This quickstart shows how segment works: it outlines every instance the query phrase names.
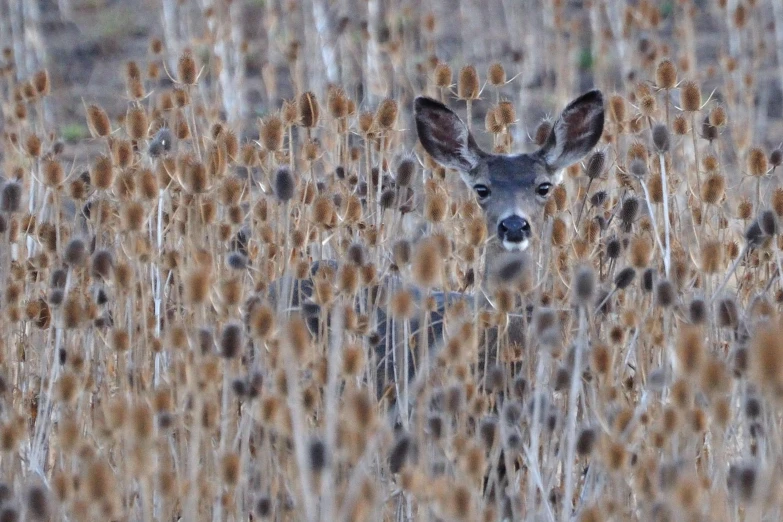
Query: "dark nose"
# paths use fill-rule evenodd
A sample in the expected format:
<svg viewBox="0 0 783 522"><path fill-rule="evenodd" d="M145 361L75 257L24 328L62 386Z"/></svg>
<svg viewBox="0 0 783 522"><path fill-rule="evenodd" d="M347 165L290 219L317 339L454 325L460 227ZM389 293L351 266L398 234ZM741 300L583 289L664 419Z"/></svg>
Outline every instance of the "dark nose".
<svg viewBox="0 0 783 522"><path fill-rule="evenodd" d="M502 220L498 226L498 236L501 241L503 240L514 243L521 242L530 237L531 231L530 226L527 220L517 215L512 215Z"/></svg>

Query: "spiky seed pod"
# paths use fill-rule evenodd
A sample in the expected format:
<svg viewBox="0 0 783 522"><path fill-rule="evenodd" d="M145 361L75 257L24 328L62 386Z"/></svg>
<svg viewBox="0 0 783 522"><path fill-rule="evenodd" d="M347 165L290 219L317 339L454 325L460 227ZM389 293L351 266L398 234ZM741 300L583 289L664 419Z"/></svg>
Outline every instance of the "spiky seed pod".
<svg viewBox="0 0 783 522"><path fill-rule="evenodd" d="M296 180L288 167L280 167L276 172L274 180L274 192L279 201L286 202L292 199L294 195L296 187Z"/></svg>
<svg viewBox="0 0 783 522"><path fill-rule="evenodd" d="M779 226L777 220L777 215L771 210L765 210L760 213L758 218L758 222L761 230L765 235L770 236L776 236L779 230Z"/></svg>
<svg viewBox="0 0 783 522"><path fill-rule="evenodd" d="M614 279L614 284L617 289L622 290L628 287L633 281L636 273L633 267L625 267L617 273Z"/></svg>
<svg viewBox="0 0 783 522"><path fill-rule="evenodd" d="M639 110L643 116L650 117L654 114L657 107L657 103L656 98L652 95L643 96L639 102Z"/></svg>
<svg viewBox="0 0 783 522"><path fill-rule="evenodd" d="M140 171L138 175L139 181L139 192L142 198L148 201L155 199L158 195L158 188L156 176L151 169L145 168Z"/></svg>
<svg viewBox="0 0 783 522"><path fill-rule="evenodd" d="M223 329L219 343L220 353L221 356L227 359L232 359L238 357L241 353L243 341L243 327L238 323L231 323L226 325Z"/></svg>
<svg viewBox="0 0 783 522"><path fill-rule="evenodd" d="M709 124L718 129L724 127L727 123L727 115L726 111L724 107L720 105L717 105L711 109L709 115Z"/></svg>
<svg viewBox="0 0 783 522"><path fill-rule="evenodd" d="M779 217L783 217L783 188L779 188L775 189L772 195L771 200L771 205L773 210Z"/></svg>
<svg viewBox="0 0 783 522"><path fill-rule="evenodd" d="M629 172L634 176L641 179L647 176L648 171L646 162L640 159L635 159L630 162L629 168Z"/></svg>
<svg viewBox="0 0 783 522"><path fill-rule="evenodd" d="M280 117L276 115L271 115L261 122L259 140L264 149L271 152L275 152L282 149L285 131L284 123Z"/></svg>
<svg viewBox="0 0 783 522"><path fill-rule="evenodd" d="M551 237L552 244L556 246L561 246L565 245L568 240L568 227L563 220L559 217L555 217L552 222Z"/></svg>
<svg viewBox="0 0 783 522"><path fill-rule="evenodd" d="M185 51L180 57L177 64L178 81L182 84L187 85L195 85L198 78L198 69L194 57L190 51Z"/></svg>
<svg viewBox="0 0 783 522"><path fill-rule="evenodd" d="M92 257L92 274L106 280L111 276L114 266L114 260L112 254L108 250L102 249L95 252Z"/></svg>
<svg viewBox="0 0 783 522"><path fill-rule="evenodd" d="M623 202L619 212L618 216L622 222L628 225L632 224L638 215L640 205L638 199L634 197L627 197Z"/></svg>
<svg viewBox="0 0 783 522"><path fill-rule="evenodd" d="M190 105L191 99L189 92L183 88L174 88L172 92L172 96L175 107L179 108L183 108Z"/></svg>
<svg viewBox="0 0 783 522"><path fill-rule="evenodd" d="M458 88L458 98L462 100L475 100L479 98L480 90L479 77L475 66L471 65L467 65L462 68L459 73Z"/></svg>
<svg viewBox="0 0 783 522"><path fill-rule="evenodd" d="M597 179L603 172L606 165L606 153L602 150L597 150L590 155L585 166L585 175L590 179Z"/></svg>
<svg viewBox="0 0 783 522"><path fill-rule="evenodd" d="M698 298L693 300L692 300L689 306L689 319L691 323L699 325L704 324L707 318L707 310L706 305L704 300Z"/></svg>
<svg viewBox="0 0 783 522"><path fill-rule="evenodd" d="M146 212L142 204L137 201L131 201L121 207L121 214L123 230L131 232L136 232L141 231L145 221L146 216Z"/></svg>
<svg viewBox="0 0 783 522"><path fill-rule="evenodd" d="M142 106L130 107L125 117L126 131L129 137L134 140L146 140L148 131L149 124L146 111Z"/></svg>
<svg viewBox="0 0 783 522"><path fill-rule="evenodd" d="M772 151L769 156L769 164L772 165L773 169L783 164L783 149L778 148Z"/></svg>
<svg viewBox="0 0 783 522"><path fill-rule="evenodd" d="M736 303L733 299L727 298L719 300L717 307L717 323L720 328L735 328L739 317Z"/></svg>
<svg viewBox="0 0 783 522"><path fill-rule="evenodd" d="M410 262L412 251L411 243L407 240L402 239L395 242L392 247L392 253L395 264L399 267L405 266Z"/></svg>
<svg viewBox="0 0 783 522"><path fill-rule="evenodd" d="M663 154L668 152L670 148L670 137L668 128L663 124L656 124L652 130L652 139L654 147L659 154Z"/></svg>
<svg viewBox="0 0 783 522"><path fill-rule="evenodd" d="M552 121L545 120L540 123L537 127L534 136L534 141L537 146L543 146L546 142L552 130Z"/></svg>
<svg viewBox="0 0 783 522"><path fill-rule="evenodd" d="M631 239L628 251L629 255L629 261L632 266L638 269L644 269L649 265L652 252L652 246L648 238L643 235L638 235Z"/></svg>
<svg viewBox="0 0 783 522"><path fill-rule="evenodd" d="M87 107L87 120L89 128L94 137L105 137L111 134L111 124L107 113L103 108L94 104L92 104Z"/></svg>
<svg viewBox="0 0 783 522"><path fill-rule="evenodd" d="M387 189L382 192L379 202L380 207L384 209L390 209L394 206L396 199L397 193L392 189Z"/></svg>
<svg viewBox="0 0 783 522"><path fill-rule="evenodd" d="M318 125L320 114L320 107L314 93L308 91L301 94L299 98L297 107L300 126L301 125L306 128L312 128Z"/></svg>
<svg viewBox="0 0 783 522"><path fill-rule="evenodd" d="M682 109L686 112L695 112L701 110L702 99L701 90L698 84L693 81L686 81L680 85L680 93Z"/></svg>
<svg viewBox="0 0 783 522"><path fill-rule="evenodd" d="M748 168L750 176L759 177L766 175L768 168L767 156L761 148L755 147L749 150L748 155Z"/></svg>
<svg viewBox="0 0 783 522"><path fill-rule="evenodd" d="M344 90L336 87L330 87L328 92L327 101L327 107L330 114L333 118L338 119L345 118L348 114L348 100Z"/></svg>
<svg viewBox="0 0 783 522"><path fill-rule="evenodd" d="M88 255L87 248L83 240L75 237L68 242L63 253L63 260L67 265L72 267L79 266L85 263Z"/></svg>
<svg viewBox="0 0 783 522"><path fill-rule="evenodd" d="M443 62L439 62L436 66L433 73L433 81L436 87L444 89L448 88L452 85L453 73L451 67L447 64Z"/></svg>
<svg viewBox="0 0 783 522"><path fill-rule="evenodd" d="M437 223L442 221L445 219L448 208L448 201L445 195L439 191L427 195L425 199L425 205L424 214L427 220L433 223Z"/></svg>
<svg viewBox="0 0 783 522"><path fill-rule="evenodd" d="M656 85L661 89L672 89L676 86L677 80L677 69L674 63L670 59L665 59L658 63L656 70Z"/></svg>
<svg viewBox="0 0 783 522"><path fill-rule="evenodd" d="M765 241L766 235L762 229L760 224L758 220L754 220L746 229L744 233L744 237L748 248L754 248L760 246Z"/></svg>
<svg viewBox="0 0 783 522"><path fill-rule="evenodd" d="M712 174L702 183L701 195L702 201L711 205L718 205L722 200L725 193L725 177L720 174Z"/></svg>
<svg viewBox="0 0 783 522"><path fill-rule="evenodd" d="M44 184L48 187L59 187L62 183L65 177L64 171L61 163L54 159L46 159L42 166Z"/></svg>
<svg viewBox="0 0 783 522"><path fill-rule="evenodd" d="M607 241L606 248L606 254L609 259L618 259L622 252L622 244L620 240L616 237L612 237Z"/></svg>
<svg viewBox="0 0 783 522"><path fill-rule="evenodd" d="M753 212L753 203L746 198L740 200L737 206L737 218L743 220L751 219L750 218Z"/></svg>
<svg viewBox="0 0 783 522"><path fill-rule="evenodd" d="M496 114L496 117L500 124L506 127L516 122L517 117L515 109L513 105L510 101L506 100L500 101L495 110Z"/></svg>
<svg viewBox="0 0 783 522"><path fill-rule="evenodd" d="M624 124L627 115L625 98L620 95L616 94L609 97L609 116L611 121L617 124Z"/></svg>
<svg viewBox="0 0 783 522"><path fill-rule="evenodd" d="M161 39L157 37L155 37L150 40L149 49L152 54L157 56L161 54L163 50L163 43Z"/></svg>
<svg viewBox="0 0 783 522"><path fill-rule="evenodd" d="M685 324L680 326L676 345L676 352L680 370L687 375L695 375L701 368L706 355L705 350L703 333L700 327Z"/></svg>
<svg viewBox="0 0 783 522"><path fill-rule="evenodd" d="M27 490L26 497L26 513L31 521L45 521L50 519L51 515L51 500L47 488L41 485L34 485Z"/></svg>
<svg viewBox="0 0 783 522"><path fill-rule="evenodd" d="M504 127L499 120L496 108L487 111L485 118L485 129L488 133L493 134L499 134L504 131Z"/></svg>
<svg viewBox="0 0 783 522"><path fill-rule="evenodd" d="M682 115L677 115L672 122L672 128L675 134L679 136L687 135L690 131L690 125L687 119Z"/></svg>
<svg viewBox="0 0 783 522"><path fill-rule="evenodd" d="M324 195L319 195L314 200L311 207L311 217L313 222L321 227L325 227L330 225L334 216L334 205L331 197Z"/></svg>
<svg viewBox="0 0 783 522"><path fill-rule="evenodd" d="M119 168L124 169L130 166L133 160L134 155L132 142L126 140L114 140L112 144L112 155L115 163Z"/></svg>
<svg viewBox="0 0 783 522"><path fill-rule="evenodd" d="M592 206L597 207L603 207L608 200L608 195L606 191L596 191L590 198L590 202Z"/></svg>
<svg viewBox="0 0 783 522"><path fill-rule="evenodd" d="M723 265L723 252L724 250L721 242L713 240L711 241L704 241L701 245L701 250L700 254L702 271L707 274L714 274L720 271Z"/></svg>
<svg viewBox="0 0 783 522"><path fill-rule="evenodd" d="M396 124L398 115L399 108L397 102L392 99L385 99L380 104L376 112L375 119L378 126L381 130L392 130Z"/></svg>
<svg viewBox="0 0 783 522"><path fill-rule="evenodd" d="M581 264L576 270L574 274L573 293L575 302L580 305L585 305L591 301L595 293L596 287L595 273L592 267L586 264Z"/></svg>
<svg viewBox="0 0 783 522"><path fill-rule="evenodd" d="M15 213L19 211L21 207L22 197L22 187L21 183L14 181L9 181L4 184L0 193L0 212L7 213Z"/></svg>
<svg viewBox="0 0 783 522"><path fill-rule="evenodd" d="M231 162L238 160L239 146L239 142L236 133L228 128L226 131L221 134L219 142L226 155Z"/></svg>
<svg viewBox="0 0 783 522"><path fill-rule="evenodd" d="M641 285L642 291L649 293L653 291L654 287L654 283L656 276L656 270L653 268L646 268L642 275Z"/></svg>
<svg viewBox="0 0 783 522"><path fill-rule="evenodd" d="M720 165L718 160L716 156L710 154L704 157L703 163L704 169L708 172L713 172L717 171Z"/></svg>
<svg viewBox="0 0 783 522"><path fill-rule="evenodd" d="M25 151L30 157L36 158L40 156L41 152L42 143L40 138L36 134L32 133L27 136L25 143Z"/></svg>
<svg viewBox="0 0 783 522"><path fill-rule="evenodd" d="M416 173L416 164L413 158L409 157L405 157L398 164L396 172L396 182L399 187L406 187L410 185Z"/></svg>
<svg viewBox="0 0 783 522"><path fill-rule="evenodd" d="M673 305L676 298L676 291L674 286L668 279L663 279L658 282L655 289L656 305L663 308L667 308Z"/></svg>
<svg viewBox="0 0 783 522"><path fill-rule="evenodd" d="M434 238L428 238L420 241L417 246L413 261L412 271L414 279L419 286L426 287L436 286L440 281L442 273L442 264L443 260L437 242Z"/></svg>
<svg viewBox="0 0 783 522"><path fill-rule="evenodd" d="M706 115L702 121L701 130L701 134L702 138L711 142L718 138L719 133L717 128L713 126L709 123L709 117Z"/></svg>
<svg viewBox="0 0 783 522"><path fill-rule="evenodd" d="M494 87L500 87L506 84L506 73L504 68L501 63L495 62L490 65L487 72L488 83Z"/></svg>
<svg viewBox="0 0 783 522"><path fill-rule="evenodd" d="M34 74L32 79L32 83L38 96L46 96L50 94L51 85L50 80L49 74L47 69L43 69L38 71Z"/></svg>

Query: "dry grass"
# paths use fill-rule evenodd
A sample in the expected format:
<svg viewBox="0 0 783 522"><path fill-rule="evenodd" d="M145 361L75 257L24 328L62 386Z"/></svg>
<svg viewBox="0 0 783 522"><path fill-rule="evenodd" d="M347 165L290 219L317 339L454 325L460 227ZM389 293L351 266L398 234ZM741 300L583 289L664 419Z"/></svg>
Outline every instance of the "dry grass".
<svg viewBox="0 0 783 522"><path fill-rule="evenodd" d="M697 520L779 520L783 514L781 485L783 368L780 152L758 135L757 78L775 48L759 45L767 30L766 2L743 2L733 12L676 1L676 22L645 1L620 13L594 2L592 83L606 93L606 125L597 152L569 169L542 209L542 224L527 263L485 256L494 229L486 229L479 204L455 173L436 165L415 143L410 101L423 92L466 110L474 135L500 152L529 149L548 135L549 123L521 125L516 107L527 91L525 64L446 64L433 57L440 40L437 16L410 8L398 28L386 12L380 34L374 18L366 39L337 34L343 88L305 80L305 71L329 53L299 54L292 41L286 64L264 69L267 82L289 85L293 96L255 121L242 117L243 72L234 64L228 75L218 70L236 13L213 9L202 14L215 39L180 34L176 46L198 45L199 53L167 51L167 42L153 41L147 61L125 66L122 115L85 100L88 160L73 163L44 115L52 89L46 72L18 79L11 50L3 55L3 180L0 184L0 520L179 520ZM729 26L722 59L696 61L694 24L701 15ZM553 94L539 110L557 111L575 94L573 64L559 57L548 69ZM556 6L546 40L569 57L578 54L566 34L568 12ZM353 51L366 58L362 67L347 67ZM373 90L364 100L354 96L359 82ZM500 281L484 278L495 261ZM422 324L445 335L418 335ZM161 87L168 70L174 83Z"/></svg>

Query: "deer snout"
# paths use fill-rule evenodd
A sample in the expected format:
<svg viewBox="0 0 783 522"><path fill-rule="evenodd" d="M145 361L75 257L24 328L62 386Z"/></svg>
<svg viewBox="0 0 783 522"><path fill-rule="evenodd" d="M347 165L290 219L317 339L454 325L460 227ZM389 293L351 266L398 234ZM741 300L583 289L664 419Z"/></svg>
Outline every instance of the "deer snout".
<svg viewBox="0 0 783 522"><path fill-rule="evenodd" d="M527 219L517 215L512 215L501 220L498 225L498 238L505 244L509 243L514 245L523 243L529 239L531 235L531 228Z"/></svg>

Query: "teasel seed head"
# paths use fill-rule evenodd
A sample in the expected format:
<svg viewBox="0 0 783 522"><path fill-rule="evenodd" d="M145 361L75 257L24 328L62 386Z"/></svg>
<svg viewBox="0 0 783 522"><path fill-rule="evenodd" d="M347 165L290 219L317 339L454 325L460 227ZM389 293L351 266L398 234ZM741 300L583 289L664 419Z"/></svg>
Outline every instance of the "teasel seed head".
<svg viewBox="0 0 783 522"><path fill-rule="evenodd" d="M672 122L672 128L675 135L682 136L687 135L690 131L690 125L687 118L682 115L677 115Z"/></svg>
<svg viewBox="0 0 783 522"><path fill-rule="evenodd" d="M462 100L478 100L480 87L478 74L474 65L467 65L462 68L459 73L458 88L458 98Z"/></svg>
<svg viewBox="0 0 783 522"><path fill-rule="evenodd" d="M177 64L178 81L182 84L187 85L195 85L197 80L198 70L194 57L190 51L185 51L180 57Z"/></svg>
<svg viewBox="0 0 783 522"><path fill-rule="evenodd" d="M87 107L87 116L88 126L94 137L105 137L111 134L111 124L107 113L103 108L94 104L92 104Z"/></svg>
<svg viewBox="0 0 783 522"><path fill-rule="evenodd" d="M661 89L669 90L675 88L677 81L677 69L674 63L670 59L665 59L658 63L656 70L656 85Z"/></svg>
<svg viewBox="0 0 783 522"><path fill-rule="evenodd" d="M686 81L680 85L680 93L682 109L686 112L695 112L701 110L702 99L701 90L698 84L693 81Z"/></svg>
<svg viewBox="0 0 783 522"><path fill-rule="evenodd" d="M582 263L576 270L574 274L573 285L573 292L576 303L580 305L585 305L592 300L596 290L596 283L594 269L590 266Z"/></svg>
<svg viewBox="0 0 783 522"><path fill-rule="evenodd" d="M398 116L399 108L397 102L392 99L385 99L379 106L376 112L375 118L378 126L381 130L392 130L396 124Z"/></svg>
<svg viewBox="0 0 783 522"><path fill-rule="evenodd" d="M766 175L768 168L768 163L767 156L761 148L755 147L748 152L748 164L749 174L754 177L760 177Z"/></svg>
<svg viewBox="0 0 783 522"><path fill-rule="evenodd" d="M320 114L320 106L314 93L308 91L301 94L298 101L298 114L300 126L301 125L306 128L312 128L318 125Z"/></svg>
<svg viewBox="0 0 783 522"><path fill-rule="evenodd" d="M433 81L436 87L446 89L451 87L453 79L453 73L451 68L448 64L441 62L436 65L433 74Z"/></svg>
<svg viewBox="0 0 783 522"><path fill-rule="evenodd" d="M652 130L652 140L656 150L660 154L664 154L668 152L670 148L670 137L668 128L663 124L656 124Z"/></svg>

